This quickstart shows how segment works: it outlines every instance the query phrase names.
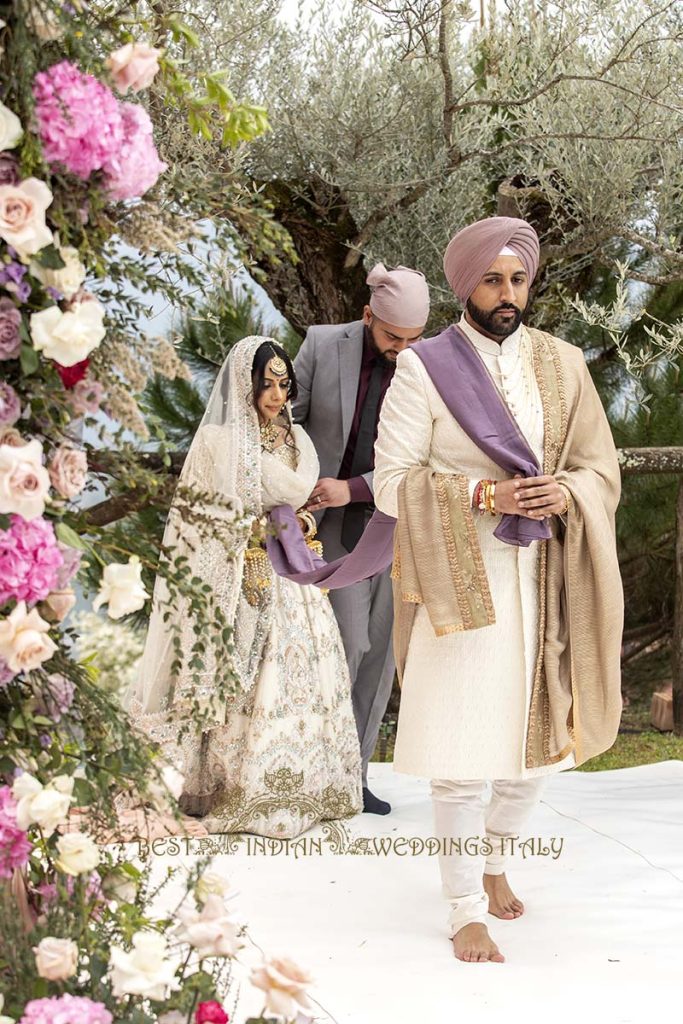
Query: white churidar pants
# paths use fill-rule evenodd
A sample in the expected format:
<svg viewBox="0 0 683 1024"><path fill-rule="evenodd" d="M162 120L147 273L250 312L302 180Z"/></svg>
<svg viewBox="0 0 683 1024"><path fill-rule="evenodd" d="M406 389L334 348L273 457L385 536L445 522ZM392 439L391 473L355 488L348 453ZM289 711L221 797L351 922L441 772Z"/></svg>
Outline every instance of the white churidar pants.
<svg viewBox="0 0 683 1024"><path fill-rule="evenodd" d="M540 795L548 780L547 775L519 780L498 780L491 782L491 799L485 802L486 780L458 781L434 778L431 782L436 836L443 843L439 857L443 892L451 907L448 922L451 937L468 923L485 923L488 910L488 897L483 887L483 874L503 874L508 856L501 840L521 836L521 830L540 799ZM470 840L468 853L443 850L444 839ZM489 840L494 852L487 855L478 849L485 839Z"/></svg>

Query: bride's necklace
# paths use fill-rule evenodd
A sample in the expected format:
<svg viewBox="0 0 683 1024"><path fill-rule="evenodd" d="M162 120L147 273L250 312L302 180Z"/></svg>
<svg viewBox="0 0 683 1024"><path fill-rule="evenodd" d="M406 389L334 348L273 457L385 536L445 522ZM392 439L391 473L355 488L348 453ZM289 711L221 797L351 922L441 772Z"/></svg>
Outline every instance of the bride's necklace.
<svg viewBox="0 0 683 1024"><path fill-rule="evenodd" d="M279 438L279 430L274 421L270 420L260 426L260 436L262 449L269 452L272 452Z"/></svg>

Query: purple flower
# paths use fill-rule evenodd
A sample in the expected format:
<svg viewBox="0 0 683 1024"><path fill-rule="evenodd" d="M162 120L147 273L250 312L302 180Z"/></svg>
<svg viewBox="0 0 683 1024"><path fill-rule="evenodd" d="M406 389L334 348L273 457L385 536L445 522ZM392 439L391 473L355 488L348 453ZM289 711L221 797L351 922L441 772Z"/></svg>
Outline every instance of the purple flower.
<svg viewBox="0 0 683 1024"><path fill-rule="evenodd" d="M70 582L78 572L82 556L82 552L63 543L58 540L57 545L62 556L62 564L58 570L56 585L55 589L60 590L66 589Z"/></svg>
<svg viewBox="0 0 683 1024"><path fill-rule="evenodd" d="M14 186L18 184L20 180L19 166L18 161L15 155L7 150L0 153L0 186L5 185L10 185Z"/></svg>
<svg viewBox="0 0 683 1024"><path fill-rule="evenodd" d="M112 1024L113 1017L103 1004L91 1000L87 997L64 994L65 995L31 1000L25 1007L19 1024Z"/></svg>
<svg viewBox="0 0 683 1024"><path fill-rule="evenodd" d="M17 673L10 669L6 662L0 658L0 688L2 688L9 684L15 677Z"/></svg>
<svg viewBox="0 0 683 1024"><path fill-rule="evenodd" d="M31 293L31 286L23 280L27 272L28 267L17 261L13 261L0 267L0 284L4 285L6 290L16 295L21 303L25 303L28 299Z"/></svg>
<svg viewBox="0 0 683 1024"><path fill-rule="evenodd" d="M21 348L21 339L20 335L21 315L18 309L10 299L3 297L0 301L0 361L14 359L19 356Z"/></svg>
<svg viewBox="0 0 683 1024"><path fill-rule="evenodd" d="M72 173L85 180L119 153L124 137L123 121L119 103L109 88L92 76L83 73L69 61L65 60L35 75L33 92L36 102L35 113L45 159L50 163L61 163Z"/></svg>
<svg viewBox="0 0 683 1024"><path fill-rule="evenodd" d="M47 714L55 723L59 722L62 716L68 712L72 705L75 689L73 681L57 673L53 673L47 677L43 690L39 694L37 709L39 714Z"/></svg>
<svg viewBox="0 0 683 1024"><path fill-rule="evenodd" d="M19 419L21 412L21 405L18 396L12 387L4 381L0 381L0 426L12 426Z"/></svg>
<svg viewBox="0 0 683 1024"><path fill-rule="evenodd" d="M59 570L63 566L64 558L56 540L52 524L40 516L28 521L18 514L11 514L9 529L0 531L0 605L12 599L30 604L43 599L53 590L58 589Z"/></svg>
<svg viewBox="0 0 683 1024"><path fill-rule="evenodd" d="M121 107L125 136L122 144L105 165L107 191L114 200L130 199L141 196L156 183L159 176L168 166L159 159L153 138L151 121L145 109L138 104L122 103Z"/></svg>
<svg viewBox="0 0 683 1024"><path fill-rule="evenodd" d="M25 866L33 846L26 836L26 832L17 826L16 813L17 805L9 786L0 786L0 878L10 878L14 870Z"/></svg>

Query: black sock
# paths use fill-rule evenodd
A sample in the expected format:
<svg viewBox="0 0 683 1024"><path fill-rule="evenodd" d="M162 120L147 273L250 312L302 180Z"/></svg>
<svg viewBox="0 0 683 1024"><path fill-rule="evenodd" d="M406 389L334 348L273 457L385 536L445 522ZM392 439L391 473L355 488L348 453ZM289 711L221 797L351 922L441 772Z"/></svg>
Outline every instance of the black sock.
<svg viewBox="0 0 683 1024"><path fill-rule="evenodd" d="M391 812L391 805L386 801L381 800L375 796L371 792L367 787L363 787L363 812L381 815L385 815Z"/></svg>

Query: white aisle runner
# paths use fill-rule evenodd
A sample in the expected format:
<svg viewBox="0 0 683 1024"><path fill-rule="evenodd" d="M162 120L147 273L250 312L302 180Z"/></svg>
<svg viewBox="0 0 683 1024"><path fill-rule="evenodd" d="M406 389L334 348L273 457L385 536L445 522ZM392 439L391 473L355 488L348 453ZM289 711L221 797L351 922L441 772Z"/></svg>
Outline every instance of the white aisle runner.
<svg viewBox="0 0 683 1024"><path fill-rule="evenodd" d="M438 1024L540 1020L577 1024L642 1024L679 1005L683 972L683 761L599 773L565 772L553 777L523 838L536 838L535 848L562 840L560 856L515 853L507 877L527 908L523 917L507 923L489 916L490 931L506 957L506 964L464 964L454 959L445 928L446 906L440 891L437 858L417 849L414 855L405 840L433 835L428 782L393 773L391 765L370 765L370 788L394 806L388 818L362 814L346 824L351 837L367 837L377 851L369 855L333 854L326 842L319 853L313 840L324 836L320 827L307 834L308 847L266 855L259 840L239 844L235 854L218 854L212 866L239 891L238 906L254 940L268 952L288 955L315 975L314 994L338 1024ZM246 987L240 1005L252 1012L259 1008ZM179 857L156 857L159 866L179 863Z"/></svg>

